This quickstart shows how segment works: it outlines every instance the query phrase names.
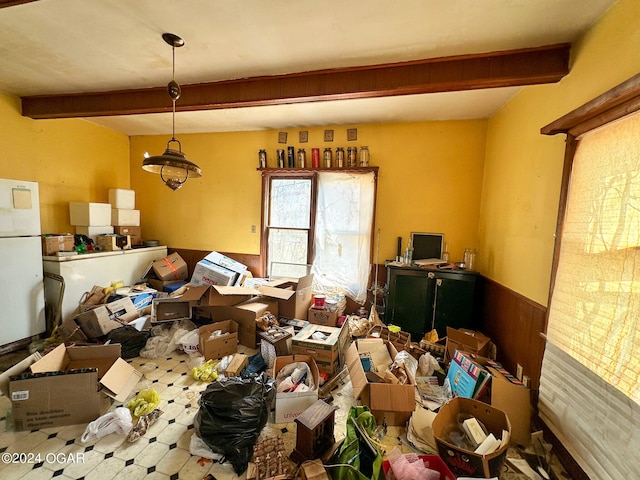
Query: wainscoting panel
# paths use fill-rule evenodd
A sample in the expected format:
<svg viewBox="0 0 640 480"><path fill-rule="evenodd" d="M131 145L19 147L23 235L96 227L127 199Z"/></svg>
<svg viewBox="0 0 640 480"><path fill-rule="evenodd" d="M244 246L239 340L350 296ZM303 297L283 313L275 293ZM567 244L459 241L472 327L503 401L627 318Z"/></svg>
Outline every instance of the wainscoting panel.
<svg viewBox="0 0 640 480"><path fill-rule="evenodd" d="M511 373L516 374L518 364L523 367L523 375L529 377L532 393L537 397L544 346L544 341L541 334L544 330L544 326L546 311L545 307L490 279L480 276L478 280L478 286L476 300L476 313L481 332L491 337L497 348L497 358Z"/></svg>

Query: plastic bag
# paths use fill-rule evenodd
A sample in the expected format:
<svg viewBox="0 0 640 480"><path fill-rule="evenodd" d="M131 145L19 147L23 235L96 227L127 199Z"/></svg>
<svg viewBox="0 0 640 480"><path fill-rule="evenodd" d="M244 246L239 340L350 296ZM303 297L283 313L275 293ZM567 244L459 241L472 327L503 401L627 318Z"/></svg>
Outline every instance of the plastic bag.
<svg viewBox="0 0 640 480"><path fill-rule="evenodd" d="M199 409L194 419L195 433L216 453L224 455L225 459L230 461L237 475L241 475L246 469L253 453L253 447L262 429L267 422L271 406L275 397L275 381L263 374L246 377L221 378L211 383L201 395L199 402Z"/></svg>
<svg viewBox="0 0 640 480"><path fill-rule="evenodd" d="M165 357L171 354L181 345L180 341L189 331L197 330L197 326L189 320L182 320L174 323L169 327L165 326L160 326L152 328L151 332L151 336L148 340L145 346L140 352L140 356L146 358L158 358Z"/></svg>
<svg viewBox="0 0 640 480"><path fill-rule="evenodd" d="M418 370L421 376L432 376L435 371L442 370L437 360L428 352L420 356L418 363L419 363Z"/></svg>
<svg viewBox="0 0 640 480"><path fill-rule="evenodd" d="M418 361L408 352L402 349L395 357L393 362L397 365L403 363L407 369L415 378L418 367Z"/></svg>
<svg viewBox="0 0 640 480"><path fill-rule="evenodd" d="M133 427L131 412L126 407L118 407L113 411L105 414L92 422L88 424L81 438L81 442L85 443L96 440L104 436L112 433L125 434Z"/></svg>
<svg viewBox="0 0 640 480"><path fill-rule="evenodd" d="M160 394L153 389L143 389L132 399L126 404L133 416L140 417L148 414L157 408L161 400Z"/></svg>
<svg viewBox="0 0 640 480"><path fill-rule="evenodd" d="M352 406L349 411L347 418L345 439L341 446L330 461L333 466L326 466L330 477L334 480L384 480L384 474L382 470L382 454L376 445L372 443L371 438L376 427L376 420L367 406Z"/></svg>
<svg viewBox="0 0 640 480"><path fill-rule="evenodd" d="M219 461L223 458L223 456L212 451L208 446L198 435L194 433L191 437L189 448L189 451L191 455L209 459Z"/></svg>
<svg viewBox="0 0 640 480"><path fill-rule="evenodd" d="M193 378L200 381L205 382L212 382L218 378L218 372L217 367L220 362L219 360L214 360L209 359L201 365L197 366L193 368L191 373Z"/></svg>

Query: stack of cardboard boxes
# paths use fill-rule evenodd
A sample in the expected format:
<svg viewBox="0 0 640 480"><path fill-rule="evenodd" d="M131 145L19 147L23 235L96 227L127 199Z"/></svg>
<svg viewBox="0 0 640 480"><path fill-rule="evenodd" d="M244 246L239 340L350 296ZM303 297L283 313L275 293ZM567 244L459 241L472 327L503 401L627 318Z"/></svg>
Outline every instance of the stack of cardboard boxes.
<svg viewBox="0 0 640 480"><path fill-rule="evenodd" d="M76 227L76 234L81 234L90 238L94 245L108 251L129 249L134 245L142 245L142 240L140 222L140 211L135 209L135 191L123 189L108 189L109 203L69 202L70 224Z"/></svg>

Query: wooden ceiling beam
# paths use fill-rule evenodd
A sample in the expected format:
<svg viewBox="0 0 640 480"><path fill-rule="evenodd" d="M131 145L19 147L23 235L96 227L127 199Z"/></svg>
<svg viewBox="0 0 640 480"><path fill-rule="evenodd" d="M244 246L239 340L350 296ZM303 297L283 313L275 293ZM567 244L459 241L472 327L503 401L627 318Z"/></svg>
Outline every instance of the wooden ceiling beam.
<svg viewBox="0 0 640 480"><path fill-rule="evenodd" d="M186 85L182 85L182 94L176 105L176 111L191 111L246 107L430 93L518 86L557 82L569 72L570 43L490 53L446 57L407 62L306 72ZM35 119L89 117L171 112L171 103L165 86L145 89L22 97L22 115Z"/></svg>

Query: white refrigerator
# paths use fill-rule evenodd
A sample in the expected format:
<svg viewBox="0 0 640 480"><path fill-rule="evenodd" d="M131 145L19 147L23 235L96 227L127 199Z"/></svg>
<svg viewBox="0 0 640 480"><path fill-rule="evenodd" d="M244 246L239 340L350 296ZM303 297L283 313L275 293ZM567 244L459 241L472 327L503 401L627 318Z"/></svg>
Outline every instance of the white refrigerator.
<svg viewBox="0 0 640 480"><path fill-rule="evenodd" d="M0 179L0 347L39 334L46 331L40 216L38 183L34 182L5 179Z"/></svg>

